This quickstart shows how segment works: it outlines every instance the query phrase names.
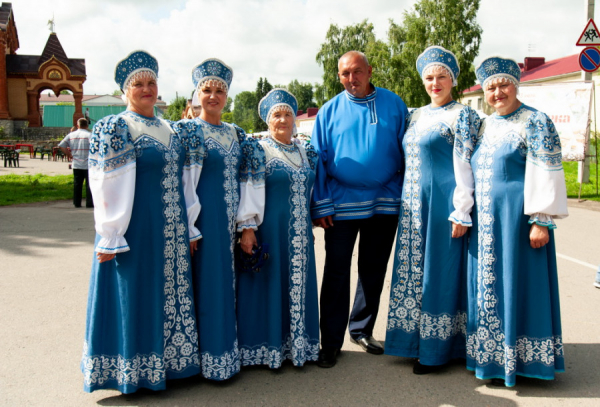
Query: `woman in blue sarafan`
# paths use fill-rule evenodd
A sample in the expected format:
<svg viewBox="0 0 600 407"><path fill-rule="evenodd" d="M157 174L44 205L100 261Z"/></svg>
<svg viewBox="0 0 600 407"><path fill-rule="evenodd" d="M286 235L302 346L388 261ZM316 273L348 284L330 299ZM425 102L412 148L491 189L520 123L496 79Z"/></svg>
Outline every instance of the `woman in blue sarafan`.
<svg viewBox="0 0 600 407"><path fill-rule="evenodd" d="M560 140L553 123L545 114L521 103L517 98L520 70L515 61L498 57L491 57L484 60L475 71L484 91L486 101L496 112L484 120L471 162L474 176L476 204L473 231L469 246L469 304L467 338L467 366L479 379L492 379L492 384L514 386L518 375L549 380L564 369L556 257L553 233L555 226L553 219L566 217L568 213Z"/></svg>
<svg viewBox="0 0 600 407"><path fill-rule="evenodd" d="M192 256L193 280L199 336L202 376L212 380L226 380L240 371L235 308L235 272L233 251L236 228L236 218L239 202L239 169L241 162L241 143L245 137L243 130L234 125L222 122L221 117L233 75L232 69L220 60L212 58L204 61L192 70L192 78L201 108L200 116L190 120L180 120L175 127L185 142L192 158L191 166L192 181L196 187L198 201L191 206L197 206L201 209L195 224L202 238L198 243L197 250Z"/></svg>
<svg viewBox="0 0 600 407"><path fill-rule="evenodd" d="M466 305L467 230L472 224L470 214L473 204L473 184L470 160L481 121L473 109L453 101L451 91L460 72L455 54L439 46L428 47L418 58L416 64L426 90L431 99L431 104L413 111L409 117L403 144L406 165L392 279L385 346L385 353L396 356L418 358L413 368L414 374L426 374L436 371L453 358L465 357Z"/></svg>
<svg viewBox="0 0 600 407"><path fill-rule="evenodd" d="M195 190L189 180L190 170L183 165L188 159L181 140L169 123L153 115L158 92L157 84L158 64L152 56L143 51L135 51L117 65L115 79L127 100L127 111L103 118L95 125L90 141L89 167L91 188L96 205L94 211L97 236L89 290L85 339L81 368L84 375L84 389L89 392L100 389L116 389L124 393L131 393L141 388L163 390L167 379L188 377L199 373L200 367L197 330L192 287L190 247L195 247L197 238L193 225L198 209L186 206L186 202L194 202Z"/></svg>
<svg viewBox="0 0 600 407"><path fill-rule="evenodd" d="M311 146L293 138L297 101L292 94L283 89L273 89L259 102L259 115L269 125L269 136L261 140L248 138L243 146L244 160L241 171L241 200L237 217L238 231L242 232L241 249L249 255L259 244L268 243L270 256L259 272L241 272L238 278L237 311L242 365L266 365L274 369L280 368L283 361L290 360L294 366L303 366L306 361L317 361L319 349L319 324L318 301L313 237L310 214L310 197L314 182L317 156Z"/></svg>

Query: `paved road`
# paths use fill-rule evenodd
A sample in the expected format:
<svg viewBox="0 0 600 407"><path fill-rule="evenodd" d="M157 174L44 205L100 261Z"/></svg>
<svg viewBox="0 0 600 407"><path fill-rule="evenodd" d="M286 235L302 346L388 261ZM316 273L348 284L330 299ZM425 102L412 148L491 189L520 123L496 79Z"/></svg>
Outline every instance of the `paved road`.
<svg viewBox="0 0 600 407"><path fill-rule="evenodd" d="M297 368L287 365L277 372L262 367L244 369L240 375L224 383L215 383L195 378L169 382L168 390L157 393L147 392L131 395L122 395L115 391L99 391L89 394L83 392L79 367L84 329L87 289L94 237L92 211L84 208L74 209L67 200L54 203L0 207L0 406L226 406L280 405L377 406L397 405L573 406L600 405L600 317L600 290L593 287L594 268L600 261L598 242L600 227L600 204L570 202L570 218L558 221L557 240L564 336L567 371L551 382L521 378L514 389L494 388L477 379L460 364L450 366L440 373L426 376L412 375L412 360L387 356L368 355L347 340L337 366L331 369L321 369L314 365ZM387 294L384 294L375 337L384 339ZM316 230L317 266L320 275L324 258L322 232ZM388 269L387 292L390 285ZM356 277L356 263L352 273Z"/></svg>

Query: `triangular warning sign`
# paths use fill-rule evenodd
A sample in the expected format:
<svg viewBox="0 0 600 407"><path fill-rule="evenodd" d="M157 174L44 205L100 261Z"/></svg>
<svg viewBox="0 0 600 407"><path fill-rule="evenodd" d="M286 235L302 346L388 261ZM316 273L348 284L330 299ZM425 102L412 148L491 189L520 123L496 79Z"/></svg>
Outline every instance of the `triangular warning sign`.
<svg viewBox="0 0 600 407"><path fill-rule="evenodd" d="M593 20L594 19L590 19L576 44L578 46L593 46L600 45L600 33Z"/></svg>

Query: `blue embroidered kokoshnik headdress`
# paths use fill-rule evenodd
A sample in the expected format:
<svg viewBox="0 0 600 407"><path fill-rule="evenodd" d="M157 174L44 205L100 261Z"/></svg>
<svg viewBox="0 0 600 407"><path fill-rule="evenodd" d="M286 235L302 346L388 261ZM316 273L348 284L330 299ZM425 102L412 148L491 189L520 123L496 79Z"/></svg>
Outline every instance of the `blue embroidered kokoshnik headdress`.
<svg viewBox="0 0 600 407"><path fill-rule="evenodd" d="M440 46L430 46L417 57L416 66L420 76L422 77L426 71L430 66L440 66L446 69L452 76L453 82L453 86L457 86L457 79L460 73L460 69L455 55L450 51Z"/></svg>
<svg viewBox="0 0 600 407"><path fill-rule="evenodd" d="M228 92L233 76L233 69L220 60L215 58L208 58L192 70L192 80L195 87L197 90L205 81L217 81L224 85L225 91Z"/></svg>
<svg viewBox="0 0 600 407"><path fill-rule="evenodd" d="M297 112L298 104L294 95L284 89L278 88L272 90L259 101L258 111L261 119L268 124L271 112L276 108L283 106L289 107L295 117Z"/></svg>
<svg viewBox="0 0 600 407"><path fill-rule="evenodd" d="M123 92L127 87L129 82L133 76L139 73L144 72L150 73L154 78L158 78L158 62L153 56L146 52L139 50L131 53L124 59L118 63L115 69L115 81Z"/></svg>
<svg viewBox="0 0 600 407"><path fill-rule="evenodd" d="M487 82L499 78L505 78L513 82L516 87L520 83L521 71L517 63L513 60L496 56L485 58L476 69L476 76L482 87L484 89Z"/></svg>

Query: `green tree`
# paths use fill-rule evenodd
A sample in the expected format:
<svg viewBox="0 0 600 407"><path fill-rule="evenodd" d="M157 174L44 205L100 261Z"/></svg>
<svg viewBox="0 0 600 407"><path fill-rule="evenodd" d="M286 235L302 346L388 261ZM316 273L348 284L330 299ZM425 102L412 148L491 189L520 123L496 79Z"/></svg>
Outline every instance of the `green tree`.
<svg viewBox="0 0 600 407"><path fill-rule="evenodd" d="M233 122L249 133L253 132L254 111L256 110L257 102L254 92L244 91L235 95L233 113Z"/></svg>
<svg viewBox="0 0 600 407"><path fill-rule="evenodd" d="M223 112L221 116L221 121L229 123L234 123L233 118L233 113L231 112Z"/></svg>
<svg viewBox="0 0 600 407"><path fill-rule="evenodd" d="M114 90L112 94L112 96L121 96L123 94L121 90L119 89L115 90Z"/></svg>
<svg viewBox="0 0 600 407"><path fill-rule="evenodd" d="M305 112L307 108L315 106L315 104L313 101L313 86L309 83L302 83L295 79L290 82L286 89L295 96L298 102L298 109Z"/></svg>
<svg viewBox="0 0 600 407"><path fill-rule="evenodd" d="M314 85L314 97L315 103L317 107L321 108L328 100L325 93L325 89L323 85L324 84L316 83Z"/></svg>
<svg viewBox="0 0 600 407"><path fill-rule="evenodd" d="M183 97L176 96L176 97L169 105L163 117L168 120L176 121L181 119L182 112L183 112L187 105L187 98Z"/></svg>
<svg viewBox="0 0 600 407"><path fill-rule="evenodd" d="M227 100L225 105L223 109L223 113L226 113L231 112L231 106L233 102L233 101L231 97L227 97Z"/></svg>
<svg viewBox="0 0 600 407"><path fill-rule="evenodd" d="M258 103L269 91L273 89L272 85L268 82L267 78L263 78L261 77L257 83L255 94L255 98L256 102L253 115L254 119L253 126L255 132L264 131L268 129L268 125L261 119L258 113Z"/></svg>
<svg viewBox="0 0 600 407"><path fill-rule="evenodd" d="M331 24L326 35L326 40L321 46L316 56L317 63L323 67L323 92L325 100L329 100L339 93L344 89L339 80L337 75L338 71L338 61L341 56L347 52L353 50L361 51L366 53L369 42L375 41L374 27L367 19L358 24L345 27L340 29L337 25Z"/></svg>
<svg viewBox="0 0 600 407"><path fill-rule="evenodd" d="M415 62L419 54L431 45L439 45L451 51L456 55L461 72L458 81L458 85L453 88L453 96L456 100L462 91L472 86L476 78L473 66L473 60L478 55L482 31L476 20L480 0L421 0L415 4L413 9L404 13L403 25L398 25L391 21L388 36L390 55L390 71L391 77L396 79L392 90L401 96L408 105L416 107L430 103L430 99L425 91L422 81L415 67Z"/></svg>

